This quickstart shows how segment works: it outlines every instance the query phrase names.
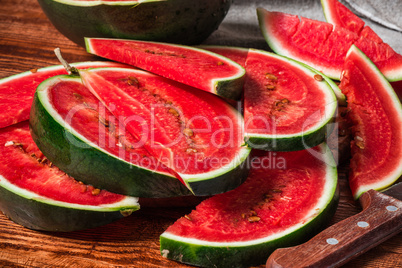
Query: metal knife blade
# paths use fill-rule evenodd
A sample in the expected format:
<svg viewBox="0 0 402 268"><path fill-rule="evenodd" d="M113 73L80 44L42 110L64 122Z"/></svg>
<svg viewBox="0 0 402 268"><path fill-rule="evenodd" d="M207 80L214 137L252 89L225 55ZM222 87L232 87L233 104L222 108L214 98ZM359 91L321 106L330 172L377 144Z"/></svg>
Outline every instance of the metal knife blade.
<svg viewBox="0 0 402 268"><path fill-rule="evenodd" d="M387 189L381 193L371 189L360 196L359 200L363 208L363 211L329 227L305 243L294 247L276 249L267 260L266 267L300 268L305 267L338 267L381 243L391 237L402 231L402 181Z"/></svg>

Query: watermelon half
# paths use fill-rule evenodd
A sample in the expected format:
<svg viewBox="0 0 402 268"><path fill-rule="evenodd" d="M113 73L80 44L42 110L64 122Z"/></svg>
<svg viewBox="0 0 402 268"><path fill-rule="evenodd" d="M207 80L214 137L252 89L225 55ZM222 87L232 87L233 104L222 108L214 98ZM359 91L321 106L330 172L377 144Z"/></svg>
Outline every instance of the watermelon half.
<svg viewBox="0 0 402 268"><path fill-rule="evenodd" d="M91 81L90 85L94 95L82 83L80 77L60 76L46 80L37 89L30 119L33 137L38 146L49 159L68 174L87 183L118 193L142 197L165 197L181 195L210 195L231 190L243 182L247 176L248 168L246 164L250 149L242 145L243 141L243 118L234 108L216 96L144 71L124 68L98 68L81 72L87 82L89 74ZM174 176L179 174L179 180ZM99 84L101 89L95 87Z"/></svg>
<svg viewBox="0 0 402 268"><path fill-rule="evenodd" d="M397 180L402 174L402 107L400 101L387 80L365 54L355 46L352 46L347 55L343 73L339 87L347 95L349 111L347 115L353 126L352 129L354 140L352 141L351 150L352 157L350 167L349 183L353 194L356 199L364 192L371 189L381 190L387 187Z"/></svg>
<svg viewBox="0 0 402 268"><path fill-rule="evenodd" d="M38 85L45 80L53 76L67 73L62 65L56 65L38 69L35 69L8 77L0 79L0 128L21 122L29 119L29 115L35 91ZM129 66L119 63L103 61L105 62L88 62L72 63L71 65L79 69L95 67L129 67Z"/></svg>
<svg viewBox="0 0 402 268"><path fill-rule="evenodd" d="M199 44L217 29L229 10L232 1L211 0L108 0L94 1L90 0L37 0L44 12L55 27L68 38L78 44L84 46L84 37L109 37L130 39L159 41L192 45Z"/></svg>
<svg viewBox="0 0 402 268"><path fill-rule="evenodd" d="M375 64L389 81L395 81L402 80L402 56L394 51L390 46L383 42L379 43L356 33L340 27L334 27L332 24L297 16L279 12L271 12L259 7L257 13L261 30L267 42L273 51L279 54L287 56L305 63L322 72L330 78L339 80L347 52L351 45L355 45L365 53Z"/></svg>
<svg viewBox="0 0 402 268"><path fill-rule="evenodd" d="M85 38L86 46L88 52L105 58L124 63L143 69L162 76L229 99L240 99L244 81L245 71L243 67L235 62L225 57L196 47L184 46L166 43L115 39Z"/></svg>
<svg viewBox="0 0 402 268"><path fill-rule="evenodd" d="M324 143L313 149L321 157L315 157L306 150L294 152L276 152L256 151L251 163L252 167L248 179L240 186L232 191L214 196L204 201L189 214L181 218L168 228L160 237L160 244L161 254L167 258L192 265L207 267L246 267L264 264L272 251L279 247L286 247L301 243L320 229L330 220L336 209L338 197L337 186L337 172L331 152Z"/></svg>
<svg viewBox="0 0 402 268"><path fill-rule="evenodd" d="M244 88L244 104L245 140L250 147L259 149L281 151L293 151L313 147L323 142L331 130L327 128L334 119L337 108L337 102L336 97L331 87L319 73L291 59L268 52L250 49L248 53L246 64L247 76Z"/></svg>
<svg viewBox="0 0 402 268"><path fill-rule="evenodd" d="M20 123L0 130L0 209L4 214L17 223L31 229L50 231L72 231L101 226L128 215L132 212L139 209L138 199L108 192L77 181L60 170L49 161L36 146L31 137L27 120Z"/></svg>

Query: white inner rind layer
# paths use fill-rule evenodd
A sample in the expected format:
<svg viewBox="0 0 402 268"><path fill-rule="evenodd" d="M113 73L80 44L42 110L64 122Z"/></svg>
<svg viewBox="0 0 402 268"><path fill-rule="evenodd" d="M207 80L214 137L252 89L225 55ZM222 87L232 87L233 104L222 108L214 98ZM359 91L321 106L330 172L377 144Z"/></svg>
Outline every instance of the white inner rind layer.
<svg viewBox="0 0 402 268"><path fill-rule="evenodd" d="M177 242L193 245L211 247L240 247L251 246L264 243L278 239L294 232L313 221L331 202L336 193L337 185L337 171L335 162L331 152L327 145L324 143L318 146L320 150L319 156L325 165L326 174L325 177L325 183L322 194L316 205L312 208L300 222L286 229L274 234L256 239L254 239L247 241L219 242L204 240L193 238L179 236L166 231L160 236L170 240L179 241Z"/></svg>

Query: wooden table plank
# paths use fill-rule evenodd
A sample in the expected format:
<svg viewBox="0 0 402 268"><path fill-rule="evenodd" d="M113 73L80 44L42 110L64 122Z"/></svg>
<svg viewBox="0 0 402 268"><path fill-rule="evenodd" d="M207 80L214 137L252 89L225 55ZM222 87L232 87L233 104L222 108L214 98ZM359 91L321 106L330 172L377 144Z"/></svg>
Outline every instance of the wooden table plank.
<svg viewBox="0 0 402 268"><path fill-rule="evenodd" d="M147 267L189 267L161 257L159 251L159 235L179 217L190 212L192 208L187 208L143 208L130 216L109 225L89 230L67 233L58 233L40 232L27 229L12 222L0 213L0 267ZM2 0L0 7L0 78L5 77L36 68L59 64L53 52L54 47L60 47L66 60L70 62L76 62L100 59L89 54L82 48L73 43L63 36L51 25L35 0ZM345 267L402 267L402 234L394 237L345 265ZM340 177L341 200L332 224L361 211L359 207L353 200L349 191L344 169Z"/></svg>

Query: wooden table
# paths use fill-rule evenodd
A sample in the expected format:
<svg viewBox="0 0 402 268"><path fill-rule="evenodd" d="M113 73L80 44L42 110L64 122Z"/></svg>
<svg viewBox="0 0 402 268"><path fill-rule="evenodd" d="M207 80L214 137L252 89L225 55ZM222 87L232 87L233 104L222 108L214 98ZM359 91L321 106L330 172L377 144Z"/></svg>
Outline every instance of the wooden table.
<svg viewBox="0 0 402 268"><path fill-rule="evenodd" d="M0 213L0 267L156 267L188 267L161 257L159 251L159 235L179 217L191 211L192 207L186 208L144 208L128 217L114 223L102 227L84 231L67 233L48 233L29 230L12 222ZM92 60L99 60L99 58L86 53L84 49L76 45L60 34L50 23L35 0L1 0L0 11L0 78L37 68L59 64L53 52L54 47L61 47L64 56L68 61L73 62ZM373 249L350 262L344 267L402 267L402 234L399 234ZM360 211L359 206L353 200L349 191L345 174L345 168L340 171L340 180L341 197L340 204L332 223L337 222Z"/></svg>

